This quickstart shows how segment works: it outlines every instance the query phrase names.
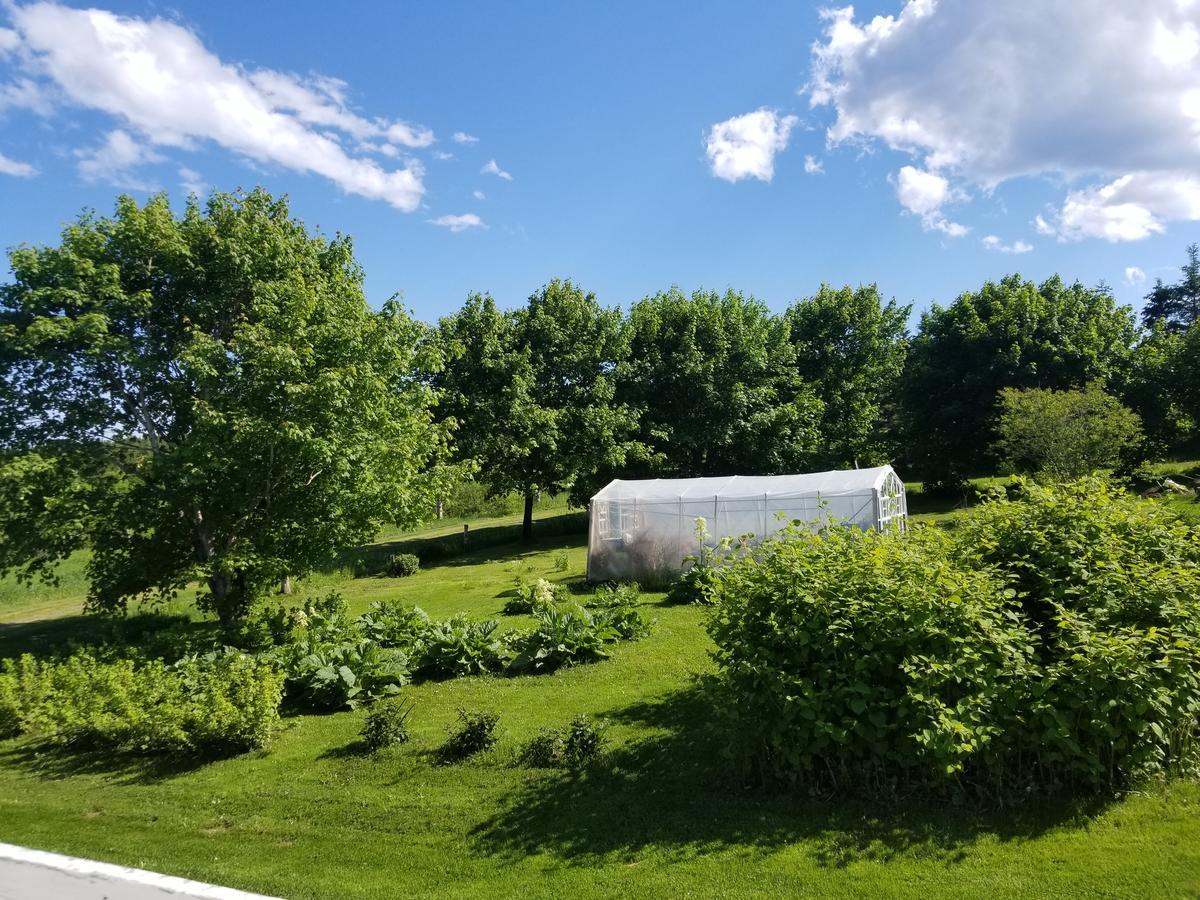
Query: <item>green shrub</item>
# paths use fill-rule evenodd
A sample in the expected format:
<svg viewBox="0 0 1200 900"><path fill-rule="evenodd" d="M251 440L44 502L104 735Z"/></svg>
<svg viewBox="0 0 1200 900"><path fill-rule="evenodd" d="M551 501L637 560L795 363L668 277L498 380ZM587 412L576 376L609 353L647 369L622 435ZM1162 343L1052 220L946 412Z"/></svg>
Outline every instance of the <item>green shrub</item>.
<svg viewBox="0 0 1200 900"><path fill-rule="evenodd" d="M268 745L278 726L283 676L266 661L232 651L187 658L171 666L157 660L138 664L129 659L105 662L81 653L60 662L41 662L29 655L4 662L0 669L0 714L8 733L26 733L63 746L170 755L227 754Z"/></svg>
<svg viewBox="0 0 1200 900"><path fill-rule="evenodd" d="M630 582L608 583L597 586L593 594L585 604L589 609L601 609L622 606L634 606L640 601L640 589L637 583Z"/></svg>
<svg viewBox="0 0 1200 900"><path fill-rule="evenodd" d="M555 553L553 560L553 572L566 572L569 568L569 555L567 550L563 549Z"/></svg>
<svg viewBox="0 0 1200 900"><path fill-rule="evenodd" d="M436 678L450 678L502 670L507 656L507 646L498 631L500 625L494 620L473 621L462 613L444 622L435 623L428 628L416 659L416 668L422 676Z"/></svg>
<svg viewBox="0 0 1200 900"><path fill-rule="evenodd" d="M407 726L407 721L414 707L414 702L391 697L374 707L368 715L361 733L362 743L372 752L407 742L410 736Z"/></svg>
<svg viewBox="0 0 1200 900"><path fill-rule="evenodd" d="M649 635L651 626L636 607L631 605L619 605L592 610L591 614L595 625L603 640L607 642L623 640L637 640Z"/></svg>
<svg viewBox="0 0 1200 900"><path fill-rule="evenodd" d="M458 713L458 727L450 729L446 742L438 748L436 755L441 763L447 764L463 760L491 748L498 740L496 729L499 717L496 713L488 711L469 711L459 708Z"/></svg>
<svg viewBox="0 0 1200 900"><path fill-rule="evenodd" d="M539 608L533 613L538 623L534 630L518 637L514 642L515 655L509 664L509 670L515 673L536 673L553 671L565 665L593 662L610 656L603 636L590 613L574 603Z"/></svg>
<svg viewBox="0 0 1200 900"><path fill-rule="evenodd" d="M503 614L508 615L530 614L539 609L551 606L565 597L565 587L541 578L529 583L518 576L515 586L515 595L507 600L503 608Z"/></svg>
<svg viewBox="0 0 1200 900"><path fill-rule="evenodd" d="M518 757L519 764L535 768L552 768L563 767L579 769L593 761L600 753L604 740L602 735L587 716L578 716L572 720L566 732L554 729L543 729L523 746Z"/></svg>
<svg viewBox="0 0 1200 900"><path fill-rule="evenodd" d="M991 499L950 532L917 528L907 534L875 534L837 527L814 534L791 530L722 569L718 604L708 626L716 644L718 706L752 763L774 776L823 788L895 790L902 783L934 789L971 789L995 797L1021 796L1032 790L1112 789L1153 774L1196 768L1197 715L1200 711L1200 534L1165 511L1092 480L1056 488L1025 485L1017 497Z"/></svg>
<svg viewBox="0 0 1200 900"><path fill-rule="evenodd" d="M280 605L275 606L267 605L255 610L241 622L235 639L238 647L248 651L260 651L290 643L301 620L300 610Z"/></svg>
<svg viewBox="0 0 1200 900"><path fill-rule="evenodd" d="M411 553L397 553L391 555L386 561L384 572L390 577L408 577L417 573L420 567L420 561L418 555Z"/></svg>
<svg viewBox="0 0 1200 900"><path fill-rule="evenodd" d="M370 641L360 639L338 644L301 641L286 648L280 658L287 674L288 693L301 703L312 708L332 710L353 708L396 693L411 680L407 655L401 650L383 647Z"/></svg>
<svg viewBox="0 0 1200 900"><path fill-rule="evenodd" d="M399 648L414 657L418 654L431 626L430 618L421 608L404 604L396 600L372 601L367 612L358 618L358 627L363 636L381 646Z"/></svg>
<svg viewBox="0 0 1200 900"><path fill-rule="evenodd" d="M666 599L669 604L693 604L710 605L715 602L720 584L720 569L716 566L708 564L696 564L673 581L670 586Z"/></svg>

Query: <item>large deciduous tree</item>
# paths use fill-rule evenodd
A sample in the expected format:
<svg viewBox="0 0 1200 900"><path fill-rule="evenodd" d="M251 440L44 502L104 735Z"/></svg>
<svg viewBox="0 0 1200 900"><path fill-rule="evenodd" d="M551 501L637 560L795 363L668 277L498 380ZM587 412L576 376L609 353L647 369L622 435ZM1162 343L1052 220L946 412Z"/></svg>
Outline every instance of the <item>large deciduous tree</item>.
<svg viewBox="0 0 1200 900"><path fill-rule="evenodd" d="M525 308L502 313L490 297L473 295L459 312L440 321L439 340L447 362L433 380L440 394L439 412L456 423L456 442L461 458L474 462L492 493L520 492L524 498L523 535L531 536L533 505L539 491L557 492L586 485L592 472L621 463L630 426L631 411L614 401L613 373L626 352L620 310L602 308L595 296L569 281L553 280L531 296Z"/></svg>
<svg viewBox="0 0 1200 900"><path fill-rule="evenodd" d="M618 398L641 413L637 442L647 450L633 474L689 477L722 474L768 474L805 470L817 453L822 403L798 372L786 322L771 316L765 305L731 290L723 294L698 290L689 297L675 288L634 303L629 316L630 350L627 364L620 369Z"/></svg>
<svg viewBox="0 0 1200 900"><path fill-rule="evenodd" d="M122 609L131 597L171 595L197 579L202 585L201 603L228 625L244 614L256 595L288 576L304 574L345 546L370 538L383 522L410 522L430 506L425 463L443 440L429 413L430 393L414 376L420 327L393 301L376 313L368 306L349 238L315 236L289 214L287 202L258 192L214 195L203 208L193 199L178 219L162 195L141 206L123 196L112 219L86 215L65 230L57 247L21 247L10 253L13 281L0 287L0 531L0 570L46 576L72 549L91 546L89 606L102 610Z"/></svg>
<svg viewBox="0 0 1200 900"><path fill-rule="evenodd" d="M836 288L823 284L814 296L795 302L784 314L795 355L795 370L813 387L824 405L818 465L829 469L887 462L893 456L885 432L896 414L899 401L897 390L907 350L907 322L911 307L898 305L894 300L883 302L876 285Z"/></svg>
<svg viewBox="0 0 1200 900"><path fill-rule="evenodd" d="M994 427L999 391L1004 388L1074 388L1095 380L1121 382L1126 376L1135 335L1135 321L1131 308L1117 306L1109 290L1074 284L1067 286L1056 275L1039 285L1013 274L998 282L988 282L977 292L966 292L948 307L935 306L924 315L908 356L904 381L906 453L919 475L932 484L950 486L993 467L990 449L996 440Z"/></svg>

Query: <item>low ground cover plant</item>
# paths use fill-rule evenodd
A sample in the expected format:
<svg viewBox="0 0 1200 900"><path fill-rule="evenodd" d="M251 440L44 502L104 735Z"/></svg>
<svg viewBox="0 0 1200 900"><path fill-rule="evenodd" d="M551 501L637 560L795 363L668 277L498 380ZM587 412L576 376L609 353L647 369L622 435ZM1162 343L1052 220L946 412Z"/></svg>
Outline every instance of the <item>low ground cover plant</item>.
<svg viewBox="0 0 1200 900"><path fill-rule="evenodd" d="M534 768L581 768L599 757L605 738L588 717L579 715L571 721L567 729L543 729L522 746L518 759L518 764Z"/></svg>
<svg viewBox="0 0 1200 900"><path fill-rule="evenodd" d="M472 620L464 615L456 615L449 620L430 625L422 639L415 666L423 676L431 678L450 678L501 671L508 657L508 648L495 620Z"/></svg>
<svg viewBox="0 0 1200 900"><path fill-rule="evenodd" d="M1197 714L1200 710L1200 534L1168 513L1091 479L1062 487L1028 486L988 501L954 530L915 529L907 535L866 533L837 527L813 533L791 530L723 569L709 630L717 646L716 700L746 759L766 775L818 789L968 790L994 797L1022 796L1032 791L1115 789L1150 775L1195 768L1197 756Z"/></svg>
<svg viewBox="0 0 1200 900"><path fill-rule="evenodd" d="M0 664L0 736L30 735L48 743L65 747L175 756L231 754L268 745L278 727L283 675L269 663L234 651L189 657L173 664L128 659L105 662L83 652L62 661L41 661L28 654Z"/></svg>

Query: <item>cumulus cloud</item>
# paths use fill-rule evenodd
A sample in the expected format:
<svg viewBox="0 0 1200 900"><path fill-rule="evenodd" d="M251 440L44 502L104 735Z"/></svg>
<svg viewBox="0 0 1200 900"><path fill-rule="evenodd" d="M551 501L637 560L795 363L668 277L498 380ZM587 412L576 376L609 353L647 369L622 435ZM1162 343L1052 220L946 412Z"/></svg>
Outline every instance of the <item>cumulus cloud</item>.
<svg viewBox="0 0 1200 900"><path fill-rule="evenodd" d="M812 155L805 155L804 160L804 171L809 174L823 174L824 170L823 163Z"/></svg>
<svg viewBox="0 0 1200 900"><path fill-rule="evenodd" d="M495 159L491 159L479 170L483 174L492 174L504 180L510 181L514 178L510 173L500 168Z"/></svg>
<svg viewBox="0 0 1200 900"><path fill-rule="evenodd" d="M1145 283L1147 276L1144 270L1137 266L1130 266L1125 268L1124 273L1124 282L1127 286L1136 287Z"/></svg>
<svg viewBox="0 0 1200 900"><path fill-rule="evenodd" d="M487 227L481 218L473 213L458 215L445 215L428 220L433 224L446 228L452 232L456 233L472 229Z"/></svg>
<svg viewBox="0 0 1200 900"><path fill-rule="evenodd" d="M1029 252L1034 249L1032 245L1022 240L1017 240L1011 243L1004 243L1001 238L995 235L988 235L981 238L981 243L986 249L1008 254L1021 254Z"/></svg>
<svg viewBox="0 0 1200 900"><path fill-rule="evenodd" d="M124 188L136 190L154 190L155 184L139 175L136 170L139 166L163 161L164 157L149 147L138 142L125 131L118 129L108 133L102 143L95 147L76 151L78 160L77 169L83 179L90 182L102 181Z"/></svg>
<svg viewBox="0 0 1200 900"><path fill-rule="evenodd" d="M18 177L31 177L37 174L37 169L30 164L12 159L0 153L0 174L8 175Z"/></svg>
<svg viewBox="0 0 1200 900"><path fill-rule="evenodd" d="M1200 219L1191 196L1200 164L1200 3L1177 0L1074 0L1068 3L981 3L974 0L908 0L898 14L858 20L851 6L824 11L824 35L812 49L812 72L806 91L814 107L829 107L835 116L826 133L829 145L880 143L911 156L922 168L987 191L1012 178L1049 175L1069 184L1061 208L1044 221L1048 231L1067 241L1097 236L1111 241L1134 240L1161 231L1169 221Z"/></svg>
<svg viewBox="0 0 1200 900"><path fill-rule="evenodd" d="M774 110L763 108L756 111L731 118L712 126L706 138L706 153L713 175L731 182L753 177L770 183L774 174L774 159L777 153L786 148L791 131L799 119L795 116L781 116Z"/></svg>
<svg viewBox="0 0 1200 900"><path fill-rule="evenodd" d="M477 143L479 139L475 136L462 131L456 131L452 136L452 140L457 143L464 144L472 144Z"/></svg>
<svg viewBox="0 0 1200 900"><path fill-rule="evenodd" d="M936 173L918 169L912 166L903 166L893 179L897 199L907 211L919 217L925 229L939 231L951 237L960 237L970 232L967 227L947 219L941 210L945 203L963 199L961 192L952 188L949 181Z"/></svg>
<svg viewBox="0 0 1200 900"><path fill-rule="evenodd" d="M408 159L401 168L387 169L372 159L348 153L342 141L374 139L411 148L427 147L435 139L431 130L402 121L362 117L347 107L345 83L317 76L305 78L285 73L236 65L219 59L188 29L166 20L119 16L104 10L67 8L51 1L10 8L9 14L20 41L23 64L31 75L49 84L75 104L108 113L124 121L123 135L133 141L130 131L152 145L188 148L207 140L252 160L327 178L348 193L385 201L406 212L418 209L424 190L421 163Z"/></svg>

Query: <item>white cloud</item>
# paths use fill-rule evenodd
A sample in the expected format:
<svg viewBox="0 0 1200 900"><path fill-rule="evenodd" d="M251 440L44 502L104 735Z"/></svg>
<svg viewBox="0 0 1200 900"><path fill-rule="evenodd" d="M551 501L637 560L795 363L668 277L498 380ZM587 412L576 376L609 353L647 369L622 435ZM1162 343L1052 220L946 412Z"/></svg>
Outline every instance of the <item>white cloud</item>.
<svg viewBox="0 0 1200 900"><path fill-rule="evenodd" d="M20 39L17 32L8 28L0 27L0 57L17 49L20 43Z"/></svg>
<svg viewBox="0 0 1200 900"><path fill-rule="evenodd" d="M1060 240L1069 241L1090 238L1101 238L1110 242L1139 240L1165 231L1168 221L1200 221L1200 177L1187 174L1141 172L1124 175L1106 184L1069 192L1060 209L1054 214L1052 223L1045 223Z"/></svg>
<svg viewBox="0 0 1200 900"><path fill-rule="evenodd" d="M1135 287L1144 284L1147 279L1145 271L1136 266L1130 266L1125 268L1124 273L1124 283L1128 286Z"/></svg>
<svg viewBox="0 0 1200 900"><path fill-rule="evenodd" d="M1012 178L1047 175L1068 182L1068 195L1046 229L1066 239L1098 237L1113 241L1134 239L1162 230L1169 221L1200 219L1196 205L1149 186L1171 182L1189 192L1200 163L1200 3L1171 0L1072 0L1066 3L985 3L974 0L908 0L898 14L858 20L852 7L824 11L824 37L812 47L812 75L806 89L813 107L831 107L835 117L827 132L828 145L878 143L910 155L915 163L958 184L989 190ZM1117 186L1128 175L1133 185Z"/></svg>
<svg viewBox="0 0 1200 900"><path fill-rule="evenodd" d="M997 235L987 235L981 239L981 243L986 249L1008 254L1022 254L1030 252L1034 249L1032 245L1022 240L1017 240L1006 245Z"/></svg>
<svg viewBox="0 0 1200 900"><path fill-rule="evenodd" d="M952 188L947 179L935 173L918 169L912 166L903 166L893 179L897 199L906 210L920 217L923 227L927 230L937 230L951 237L962 237L970 231L967 227L947 219L942 211L943 204L963 199L960 192Z"/></svg>
<svg viewBox="0 0 1200 900"><path fill-rule="evenodd" d="M809 174L823 174L824 170L823 163L812 155L805 155L804 160L804 171Z"/></svg>
<svg viewBox="0 0 1200 900"><path fill-rule="evenodd" d="M481 217L473 213L458 215L444 215L437 218L428 220L433 224L446 228L455 233L477 228L487 228Z"/></svg>
<svg viewBox="0 0 1200 900"><path fill-rule="evenodd" d="M486 200L486 196L484 192L478 189L473 191L473 197L479 201Z"/></svg>
<svg viewBox="0 0 1200 900"><path fill-rule="evenodd" d="M464 144L472 144L477 143L479 139L475 136L462 131L457 131L452 136L452 140L457 143Z"/></svg>
<svg viewBox="0 0 1200 900"><path fill-rule="evenodd" d="M187 194L195 194L202 197L207 194L210 186L203 180L201 174L188 167L184 166L179 168L178 174L181 180L179 185Z"/></svg>
<svg viewBox="0 0 1200 900"><path fill-rule="evenodd" d="M249 159L327 178L349 193L385 201L404 211L417 210L424 192L422 165L411 159L401 168L387 170L371 159L352 155L342 145L341 134L357 139L375 137L412 147L424 147L433 141L433 132L405 122L360 117L346 106L344 83L329 78L307 78L231 64L216 57L190 30L166 20L126 17L96 9L80 10L47 2L11 7L10 17L22 40L28 72L48 81L76 104L110 113L155 146L188 147L207 140Z"/></svg>
<svg viewBox="0 0 1200 900"><path fill-rule="evenodd" d="M43 86L29 78L18 78L13 81L0 86L0 114L8 109L21 108L28 109L41 116L48 116L52 113L54 105L50 92Z"/></svg>
<svg viewBox="0 0 1200 900"><path fill-rule="evenodd" d="M31 177L37 174L37 169L30 164L12 159L0 153L0 174L8 175L18 177Z"/></svg>
<svg viewBox="0 0 1200 900"><path fill-rule="evenodd" d="M500 168L495 159L492 159L479 170L483 174L493 174L502 179L510 181L513 180L513 176L508 172Z"/></svg>
<svg viewBox="0 0 1200 900"><path fill-rule="evenodd" d="M446 151L434 150L432 153L433 158L440 161L445 161L453 159L453 154Z"/></svg>
<svg viewBox="0 0 1200 900"><path fill-rule="evenodd" d="M787 146L790 133L798 120L796 116L781 116L773 110L763 108L756 111L731 118L712 126L706 139L706 153L713 175L731 182L751 177L770 182L774 173L774 156Z"/></svg>
<svg viewBox="0 0 1200 900"><path fill-rule="evenodd" d="M139 143L125 131L118 129L108 133L101 145L89 149L74 151L78 159L77 170L83 179L90 182L101 181L125 188L136 190L153 190L155 185L139 176L134 170L139 166L163 161L164 157L147 146Z"/></svg>

